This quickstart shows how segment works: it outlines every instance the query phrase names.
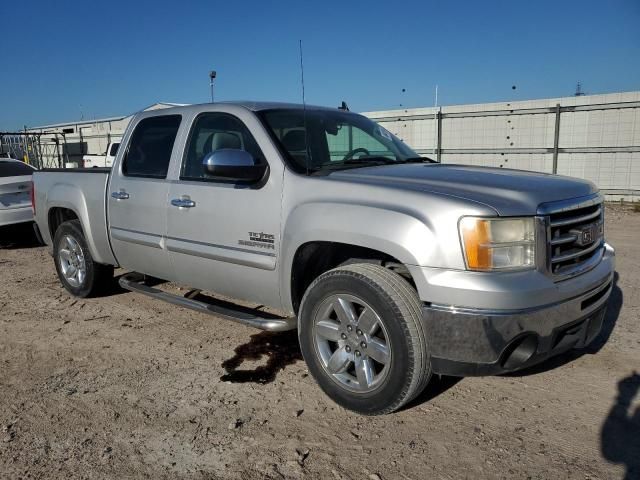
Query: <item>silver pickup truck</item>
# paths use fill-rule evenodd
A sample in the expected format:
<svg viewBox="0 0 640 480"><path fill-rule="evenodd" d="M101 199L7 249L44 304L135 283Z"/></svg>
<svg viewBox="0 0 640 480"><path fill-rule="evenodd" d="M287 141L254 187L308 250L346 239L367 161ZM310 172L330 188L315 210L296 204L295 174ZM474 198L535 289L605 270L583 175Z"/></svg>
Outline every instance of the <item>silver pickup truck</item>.
<svg viewBox="0 0 640 480"><path fill-rule="evenodd" d="M338 109L274 103L215 103L144 112L132 118L112 169L46 170L33 174L36 223L54 258L60 281L73 296L91 296L112 281L114 266L130 271L118 280L127 289L270 331L297 329L301 349L309 369L321 388L340 405L366 415L392 412L418 396L433 374L464 376L497 374L527 367L566 350L587 346L600 332L607 302L613 285L614 251L604 240L604 200L593 183L565 177L511 170L439 164L421 157L384 128L361 115ZM147 279L157 278L278 309L282 316L225 307L160 290Z"/></svg>

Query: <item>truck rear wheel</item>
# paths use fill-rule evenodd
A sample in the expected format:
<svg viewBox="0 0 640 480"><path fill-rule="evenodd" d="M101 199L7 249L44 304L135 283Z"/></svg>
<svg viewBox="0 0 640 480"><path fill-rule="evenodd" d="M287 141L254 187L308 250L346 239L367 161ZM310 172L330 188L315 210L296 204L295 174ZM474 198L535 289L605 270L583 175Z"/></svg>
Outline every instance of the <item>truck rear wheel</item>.
<svg viewBox="0 0 640 480"><path fill-rule="evenodd" d="M79 220L71 220L63 223L59 226L54 236L54 260L58 276L65 289L75 296L83 298L93 296L103 291L111 282L113 278L113 266L96 263L93 259L87 245Z"/></svg>
<svg viewBox="0 0 640 480"><path fill-rule="evenodd" d="M338 267L319 276L308 288L301 303L299 319L299 339L303 355L311 373L325 393L343 407L367 415L385 414L397 410L417 396L427 384L431 375L430 359L421 312L421 303L414 289L399 275L379 265L361 263Z"/></svg>

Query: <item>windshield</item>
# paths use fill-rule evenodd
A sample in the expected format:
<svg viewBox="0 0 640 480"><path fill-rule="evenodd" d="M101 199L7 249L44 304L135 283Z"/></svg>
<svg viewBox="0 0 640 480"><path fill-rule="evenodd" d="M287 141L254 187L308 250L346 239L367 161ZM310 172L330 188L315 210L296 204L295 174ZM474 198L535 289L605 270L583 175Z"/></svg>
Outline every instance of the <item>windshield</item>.
<svg viewBox="0 0 640 480"><path fill-rule="evenodd" d="M400 140L384 128L364 116L339 110L307 109L305 114L304 109L278 109L260 112L260 116L276 138L296 170L300 172L308 170L315 172L372 165L421 161L431 161L426 158L422 158Z"/></svg>

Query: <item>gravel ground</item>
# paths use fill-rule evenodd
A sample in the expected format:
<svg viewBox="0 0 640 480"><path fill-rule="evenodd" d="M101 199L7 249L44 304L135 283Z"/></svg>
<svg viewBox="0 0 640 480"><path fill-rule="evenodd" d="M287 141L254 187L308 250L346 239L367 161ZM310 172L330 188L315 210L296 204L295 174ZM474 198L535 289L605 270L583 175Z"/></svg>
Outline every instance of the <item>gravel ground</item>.
<svg viewBox="0 0 640 480"><path fill-rule="evenodd" d="M58 282L52 261L45 250L27 239L29 231L0 230L0 478L197 478L209 479L286 478L363 479L486 478L640 478L640 377L633 372L640 369L640 213L609 207L607 221L607 238L617 249L618 276L603 333L588 350L564 355L529 371L498 377L435 380L420 398L401 412L381 417L362 417L340 408L325 397L309 375L292 334L261 334L249 328L119 290L102 298L83 300L70 297Z"/></svg>

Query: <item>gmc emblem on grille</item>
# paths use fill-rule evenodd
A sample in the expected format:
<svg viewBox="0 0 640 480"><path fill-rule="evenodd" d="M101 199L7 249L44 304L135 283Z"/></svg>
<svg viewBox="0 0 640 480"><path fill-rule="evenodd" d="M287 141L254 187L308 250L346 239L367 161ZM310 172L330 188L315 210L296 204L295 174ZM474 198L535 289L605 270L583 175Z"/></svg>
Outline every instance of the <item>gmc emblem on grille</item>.
<svg viewBox="0 0 640 480"><path fill-rule="evenodd" d="M595 242L600 239L603 233L603 228L602 223L598 223L585 226L574 232L577 238L576 239L575 244L581 247L589 245Z"/></svg>

